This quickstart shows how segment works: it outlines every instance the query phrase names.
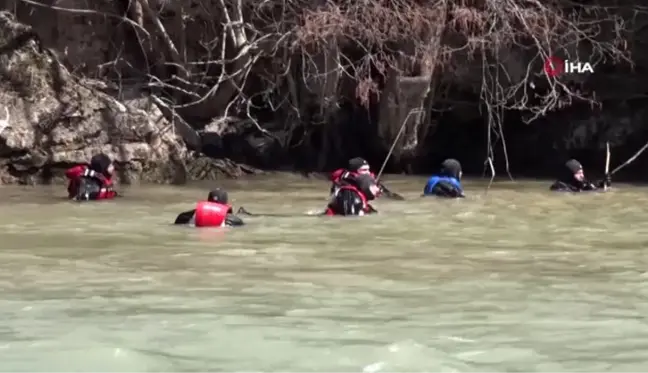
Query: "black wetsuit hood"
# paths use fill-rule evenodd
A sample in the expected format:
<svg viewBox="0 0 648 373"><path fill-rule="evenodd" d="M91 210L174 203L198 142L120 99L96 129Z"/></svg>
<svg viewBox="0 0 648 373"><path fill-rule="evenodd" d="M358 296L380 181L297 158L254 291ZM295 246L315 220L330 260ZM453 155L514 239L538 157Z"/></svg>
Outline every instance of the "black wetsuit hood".
<svg viewBox="0 0 648 373"><path fill-rule="evenodd" d="M109 167L112 162L109 156L105 154L101 153L92 157L91 159L89 168L94 171L98 173L102 174L106 176L109 176L107 172Z"/></svg>
<svg viewBox="0 0 648 373"><path fill-rule="evenodd" d="M460 175L462 168L460 162L455 159L447 159L442 163L439 175L441 176L452 177L458 180L460 179Z"/></svg>
<svg viewBox="0 0 648 373"><path fill-rule="evenodd" d="M584 169L581 163L574 159L571 159L562 166L558 175L558 180L549 188L554 191L567 191L576 192L597 190L600 188L604 188L610 185L609 174L605 179L600 181L595 184L585 179L581 181L576 179L575 174Z"/></svg>
<svg viewBox="0 0 648 373"><path fill-rule="evenodd" d="M579 171L583 169L583 167L581 163L574 159L570 159L565 163L563 168L558 176L559 181L566 184L575 186L579 186L583 183L575 179L574 175Z"/></svg>
<svg viewBox="0 0 648 373"><path fill-rule="evenodd" d="M225 191L219 188L216 189L209 192L208 198L207 198L209 202L214 202L223 204L227 204L228 202L228 193Z"/></svg>
<svg viewBox="0 0 648 373"><path fill-rule="evenodd" d="M365 166L369 166L369 164L365 159L358 157L349 160L347 170L351 172L356 172L361 168Z"/></svg>

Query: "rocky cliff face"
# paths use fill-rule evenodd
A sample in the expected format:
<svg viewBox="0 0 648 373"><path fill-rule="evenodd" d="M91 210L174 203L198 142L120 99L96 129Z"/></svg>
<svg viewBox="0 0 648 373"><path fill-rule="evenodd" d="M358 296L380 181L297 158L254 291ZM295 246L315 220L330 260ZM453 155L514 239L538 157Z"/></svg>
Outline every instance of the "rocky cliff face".
<svg viewBox="0 0 648 373"><path fill-rule="evenodd" d="M72 76L53 53L44 48L39 38L31 28L16 22L10 13L2 12L0 17L0 109L5 116L0 134L0 179L4 183L18 182L27 183L46 181L60 175L64 168L74 164L86 163L93 154L103 152L111 156L117 163L121 180L127 182L141 179L146 180L167 181L183 179L185 175L183 160L186 156L186 146L175 136L173 127L146 98L120 102L100 90L100 84Z"/></svg>
<svg viewBox="0 0 648 373"><path fill-rule="evenodd" d="M99 81L75 77L63 66L56 54L45 48L38 35L31 27L18 23L9 12L0 12L0 117L0 179L0 183L40 183L60 179L65 168L75 164L86 163L92 155L101 152L108 154L116 162L119 181L127 183L137 181L168 182L181 183L189 179L213 179L224 173L232 177L257 170L244 168L226 160L212 160L189 152L182 138L176 135L177 127L166 118L151 97L137 93L121 101L106 93L106 85Z"/></svg>

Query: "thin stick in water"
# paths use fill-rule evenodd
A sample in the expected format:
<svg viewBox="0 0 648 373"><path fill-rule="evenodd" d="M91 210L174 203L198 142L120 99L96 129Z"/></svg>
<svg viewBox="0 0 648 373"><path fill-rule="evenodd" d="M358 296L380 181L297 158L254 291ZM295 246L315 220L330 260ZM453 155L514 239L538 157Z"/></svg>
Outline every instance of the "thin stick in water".
<svg viewBox="0 0 648 373"><path fill-rule="evenodd" d="M631 157L622 164L611 171L610 175L613 175L631 163L648 148L648 141L644 146Z"/></svg>
<svg viewBox="0 0 648 373"><path fill-rule="evenodd" d="M400 129L394 141L393 142L391 147L376 177L376 181L379 181L388 161L390 158L400 137L404 131L406 125L411 115L416 114L423 111L420 109L412 109L408 114L401 125Z"/></svg>
<svg viewBox="0 0 648 373"><path fill-rule="evenodd" d="M491 177L488 185L486 189L486 193L487 195L488 191L493 183L496 175L493 162L491 157L488 157L487 160L489 166L491 171Z"/></svg>
<svg viewBox="0 0 648 373"><path fill-rule="evenodd" d="M609 142L606 142L606 154L605 171L606 176L609 172L610 163L611 155Z"/></svg>
<svg viewBox="0 0 648 373"><path fill-rule="evenodd" d="M609 171L611 155L609 142L606 142L606 152L605 171L605 175L607 178ZM604 183L604 190L607 190L607 184Z"/></svg>

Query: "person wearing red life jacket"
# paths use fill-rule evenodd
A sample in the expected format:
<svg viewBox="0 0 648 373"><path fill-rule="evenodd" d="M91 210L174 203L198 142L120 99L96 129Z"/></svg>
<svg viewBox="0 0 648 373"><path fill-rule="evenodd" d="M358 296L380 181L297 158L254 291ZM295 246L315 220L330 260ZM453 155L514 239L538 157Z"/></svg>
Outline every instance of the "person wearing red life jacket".
<svg viewBox="0 0 648 373"><path fill-rule="evenodd" d="M192 224L196 227L211 227L240 226L244 225L243 219L233 214L232 206L228 204L228 196L227 192L221 189L217 189L210 192L206 201L202 201L198 202L195 209L183 212L178 215L174 223L177 225L187 225Z"/></svg>
<svg viewBox="0 0 648 373"><path fill-rule="evenodd" d="M359 175L368 175L375 179L375 174L371 172L369 163L362 158L358 157L349 160L347 168L338 169L331 174L331 180L332 184L330 190L330 194L333 196L340 187L348 183L347 179L352 179ZM377 181L377 185L381 190L380 194L392 199L403 200L404 198L398 194L392 192L381 183Z"/></svg>
<svg viewBox="0 0 648 373"><path fill-rule="evenodd" d="M112 178L114 171L114 166L111 159L107 155L100 153L91 158L90 164L84 164L75 166L66 170L65 174L69 181L67 189L68 193L68 198L79 201L100 200L114 199L118 194L114 189L114 184Z"/></svg>
<svg viewBox="0 0 648 373"><path fill-rule="evenodd" d="M380 196L381 190L374 178L369 174L356 174L345 179L343 183L339 186L330 201L324 214L330 216L361 216L377 212L369 202Z"/></svg>

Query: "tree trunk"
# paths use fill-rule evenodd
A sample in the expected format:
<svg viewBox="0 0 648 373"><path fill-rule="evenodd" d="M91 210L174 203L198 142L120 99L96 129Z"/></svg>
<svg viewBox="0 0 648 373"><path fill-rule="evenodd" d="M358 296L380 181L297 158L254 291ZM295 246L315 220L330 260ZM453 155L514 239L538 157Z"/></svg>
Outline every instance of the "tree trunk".
<svg viewBox="0 0 648 373"><path fill-rule="evenodd" d="M443 19L439 24L430 37L429 54L421 63L421 71L419 76L413 77L402 77L394 68L389 72L386 86L381 96L379 116L379 134L384 141L383 145L388 149L396 142L392 155L395 162L399 162L402 156L406 154L412 156L417 153L419 144L423 141L433 123L423 123L429 120L429 113L434 101L434 95L438 71L437 63L441 49L443 36L445 30L449 6L445 0L442 5ZM402 131L400 137L397 135Z"/></svg>

